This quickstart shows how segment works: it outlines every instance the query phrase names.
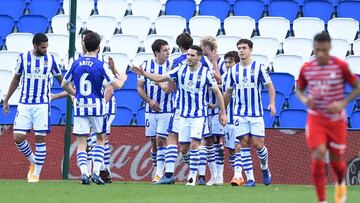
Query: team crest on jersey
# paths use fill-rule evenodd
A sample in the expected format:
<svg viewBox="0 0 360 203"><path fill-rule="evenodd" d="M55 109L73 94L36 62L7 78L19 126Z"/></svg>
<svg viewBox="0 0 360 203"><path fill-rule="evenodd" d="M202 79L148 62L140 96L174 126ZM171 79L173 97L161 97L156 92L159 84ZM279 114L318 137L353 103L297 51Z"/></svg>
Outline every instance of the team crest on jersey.
<svg viewBox="0 0 360 203"><path fill-rule="evenodd" d="M189 79L188 86L192 86L193 84L193 82L194 81L190 80Z"/></svg>
<svg viewBox="0 0 360 203"><path fill-rule="evenodd" d="M40 72L40 68L38 67L36 67L35 72L37 74L41 73Z"/></svg>
<svg viewBox="0 0 360 203"><path fill-rule="evenodd" d="M255 75L255 69L251 69L251 74L252 76Z"/></svg>
<svg viewBox="0 0 360 203"><path fill-rule="evenodd" d="M28 62L27 65L30 66L31 64L31 62Z"/></svg>
<svg viewBox="0 0 360 203"><path fill-rule="evenodd" d="M44 63L44 67L47 67L48 65L48 61L45 60Z"/></svg>
<svg viewBox="0 0 360 203"><path fill-rule="evenodd" d="M201 80L201 75L198 75L197 80Z"/></svg>
<svg viewBox="0 0 360 203"><path fill-rule="evenodd" d="M243 79L244 84L245 83L249 82L248 81L248 80L245 76Z"/></svg>

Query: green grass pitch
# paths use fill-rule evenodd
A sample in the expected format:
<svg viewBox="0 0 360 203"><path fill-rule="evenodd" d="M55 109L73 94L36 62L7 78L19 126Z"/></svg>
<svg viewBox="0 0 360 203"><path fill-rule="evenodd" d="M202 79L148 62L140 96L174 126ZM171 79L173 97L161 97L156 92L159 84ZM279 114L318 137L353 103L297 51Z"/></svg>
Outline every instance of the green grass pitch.
<svg viewBox="0 0 360 203"><path fill-rule="evenodd" d="M31 202L40 203L44 202L49 203L53 202L76 203L105 203L120 202L133 203L137 202L146 203L188 203L192 202L197 203L207 203L214 202L218 203L233 202L246 202L250 203L254 202L267 203L302 203L317 202L314 191L312 186L294 185L272 185L266 187L260 184L253 188L237 187L233 187L228 185L222 186L200 186L192 187L186 186L182 183L178 183L174 185L164 185L160 186L142 182L116 182L103 186L99 186L94 184L88 185L82 185L77 181L41 181L40 183L30 184L23 180L0 180L0 196L1 202L7 203L12 202ZM348 187L348 203L359 202L360 198L360 187ZM328 203L333 203L334 187L330 185L327 190Z"/></svg>

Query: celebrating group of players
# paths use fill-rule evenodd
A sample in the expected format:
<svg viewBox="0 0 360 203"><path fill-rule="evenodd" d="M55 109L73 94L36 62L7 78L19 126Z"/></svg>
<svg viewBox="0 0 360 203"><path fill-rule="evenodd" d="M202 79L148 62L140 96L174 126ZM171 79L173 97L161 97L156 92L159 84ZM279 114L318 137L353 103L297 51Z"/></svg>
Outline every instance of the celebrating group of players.
<svg viewBox="0 0 360 203"><path fill-rule="evenodd" d="M238 51L230 51L222 57L218 57L216 39L212 37L203 37L200 42L200 46L194 45L191 36L182 32L175 41L183 55L169 62L170 51L167 41L159 39L152 44L154 58L146 61L139 67L133 66L131 70L138 75L137 91L146 104L145 123L146 135L152 143L151 154L156 171L153 184L174 184L175 162L180 151L190 170L186 185L223 185L224 145L229 151L229 159L234 171L231 185L252 187L256 185L254 177L251 147L255 148L259 160L265 186L272 182L268 161L268 151L264 144L265 133L261 95L262 87L267 86L270 102L267 107L272 115L276 115L275 100L275 90L267 71L267 67L251 58L253 43L247 39L241 39L236 43ZM22 90L14 125L14 140L19 150L30 162L28 182L38 182L42 166L46 156L45 136L49 129L49 101L68 95L72 95L74 106L74 120L73 133L78 140L77 160L81 173L82 184L88 184L92 181L100 185L111 182L109 160L110 152L107 134L109 134L116 107L113 90L123 87L127 75L118 73L111 58L106 60L99 54L100 36L93 31L85 31L82 38L84 51L73 59L72 65L63 78L53 56L47 52L48 41L46 35L38 32L33 39L34 49L19 56L15 74L3 104L3 109L6 114L9 110L8 100L21 82ZM326 150L330 151L330 161L338 177L335 198L336 202L344 202L346 197L346 187L344 182L345 166L343 158L346 140L346 121L344 117L344 107L360 94L358 79L350 71L346 63L329 55L331 38L327 33L320 33L314 37L314 53L316 58L308 62L302 67L297 86L297 95L309 108L307 139L313 155L313 176L319 202L325 202L325 169L324 162ZM50 78L51 74L59 81L66 92L50 96ZM36 150L34 154L27 140L27 133L33 128L35 132ZM347 81L355 89L344 99L344 85ZM205 183L205 172L208 164L212 178ZM92 144L90 137L92 129L96 141ZM242 169L246 174L246 182L242 175ZM307 87L309 94L304 93Z"/></svg>

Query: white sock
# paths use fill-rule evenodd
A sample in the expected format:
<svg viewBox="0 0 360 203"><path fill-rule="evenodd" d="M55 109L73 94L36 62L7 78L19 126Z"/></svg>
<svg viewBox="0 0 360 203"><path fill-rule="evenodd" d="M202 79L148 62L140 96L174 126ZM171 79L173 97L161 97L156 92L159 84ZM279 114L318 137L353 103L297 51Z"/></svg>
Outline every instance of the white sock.
<svg viewBox="0 0 360 203"><path fill-rule="evenodd" d="M162 147L157 147L157 162L156 175L158 175L158 176L162 177L164 172L165 166L165 158L166 146Z"/></svg>

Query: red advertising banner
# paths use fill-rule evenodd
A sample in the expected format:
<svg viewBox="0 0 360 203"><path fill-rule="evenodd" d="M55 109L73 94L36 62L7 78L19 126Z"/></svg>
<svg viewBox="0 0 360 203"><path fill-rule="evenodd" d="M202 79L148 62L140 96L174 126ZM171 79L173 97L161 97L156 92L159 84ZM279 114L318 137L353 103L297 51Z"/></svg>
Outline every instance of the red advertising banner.
<svg viewBox="0 0 360 203"><path fill-rule="evenodd" d="M267 136L265 141L269 151L269 162L274 184L312 184L310 172L310 153L306 145L304 134L304 130L290 130L268 129L266 131ZM150 181L153 174L152 161L149 155L150 147L150 143L146 140L143 127L112 127L112 134L110 135L111 155L110 161L111 165L111 170L114 180L123 181ZM2 126L0 136L0 179L26 179L29 163L18 150L13 141L12 126ZM62 179L62 166L64 150L64 138L65 126L52 126L52 132L46 136L47 150L47 157L41 175L41 179ZM348 143L345 156L348 165L347 176L347 180L349 184L356 185L360 185L360 131L349 131L348 136ZM76 150L77 144L73 135L70 150L70 163L69 178L74 179L80 179L80 172L77 166L76 159ZM176 164L176 180L182 182L186 181L188 171L188 167L182 160L180 155ZM254 166L255 178L257 182L261 183L262 179L260 165L255 151L252 151ZM233 172L228 160L228 154L226 151L224 177L225 182L229 182L233 176ZM328 183L334 183L335 177L330 165L328 168ZM34 137L31 133L28 140L34 148Z"/></svg>

